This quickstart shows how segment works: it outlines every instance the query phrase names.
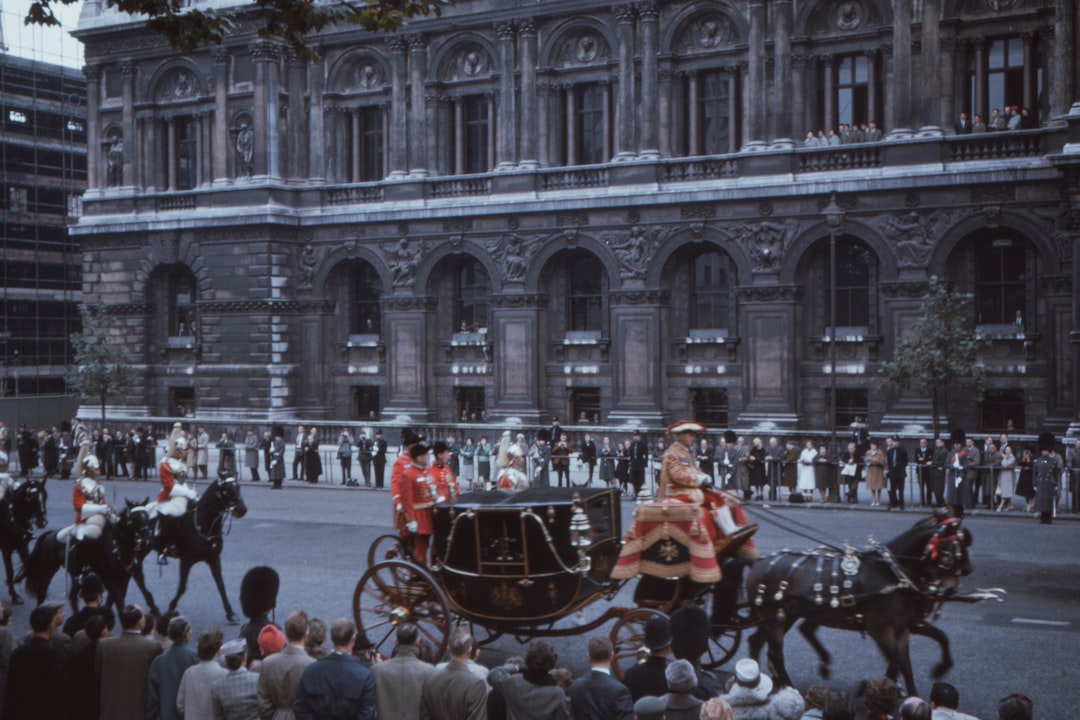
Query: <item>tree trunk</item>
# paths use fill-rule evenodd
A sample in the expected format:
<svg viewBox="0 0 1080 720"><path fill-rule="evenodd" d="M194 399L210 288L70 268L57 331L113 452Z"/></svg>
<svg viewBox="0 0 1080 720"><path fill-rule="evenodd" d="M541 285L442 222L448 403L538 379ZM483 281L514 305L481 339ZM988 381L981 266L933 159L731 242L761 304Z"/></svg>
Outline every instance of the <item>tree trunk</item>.
<svg viewBox="0 0 1080 720"><path fill-rule="evenodd" d="M938 387L934 386L931 390L932 418L932 442L936 442L936 440L939 435L939 427L940 421L939 412L938 391Z"/></svg>

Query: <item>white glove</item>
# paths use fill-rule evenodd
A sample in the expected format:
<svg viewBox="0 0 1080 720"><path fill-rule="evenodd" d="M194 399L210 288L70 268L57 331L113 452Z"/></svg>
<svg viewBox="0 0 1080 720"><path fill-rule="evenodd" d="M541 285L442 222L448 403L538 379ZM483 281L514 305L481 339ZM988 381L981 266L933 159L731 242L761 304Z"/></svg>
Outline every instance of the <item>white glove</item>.
<svg viewBox="0 0 1080 720"><path fill-rule="evenodd" d="M395 505L395 511L399 513L403 511L403 506L400 502Z"/></svg>
<svg viewBox="0 0 1080 720"><path fill-rule="evenodd" d="M406 523L406 530L410 533L416 533L418 530L418 524L416 520Z"/></svg>
<svg viewBox="0 0 1080 720"><path fill-rule="evenodd" d="M699 474L697 477L697 481L700 483L705 482L711 480L710 476L706 474Z"/></svg>
<svg viewBox="0 0 1080 720"><path fill-rule="evenodd" d="M108 513L109 509L107 505L92 503L84 503L81 509L81 514L85 517L96 515L104 515Z"/></svg>

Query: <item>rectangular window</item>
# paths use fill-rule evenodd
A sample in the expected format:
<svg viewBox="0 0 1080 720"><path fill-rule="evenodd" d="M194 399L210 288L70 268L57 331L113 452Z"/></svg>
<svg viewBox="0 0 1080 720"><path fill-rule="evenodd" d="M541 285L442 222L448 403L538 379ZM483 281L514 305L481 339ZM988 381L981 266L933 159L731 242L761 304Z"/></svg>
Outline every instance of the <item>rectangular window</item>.
<svg viewBox="0 0 1080 720"><path fill-rule="evenodd" d="M730 130L728 80L727 75L719 72L706 72L699 75L700 89L700 125L702 136L701 147L705 155L726 153L729 149L729 134Z"/></svg>
<svg viewBox="0 0 1080 720"><path fill-rule="evenodd" d="M176 152L177 166L176 189L181 190L195 189L197 182L197 161L196 124L191 117L176 118L175 124L176 140L177 145Z"/></svg>
<svg viewBox="0 0 1080 720"><path fill-rule="evenodd" d="M1024 394L1022 390L986 390L983 401L979 404L979 431L984 432L1002 432L1023 430L1025 426Z"/></svg>
<svg viewBox="0 0 1080 720"><path fill-rule="evenodd" d="M9 201L9 211L13 213L25 213L28 209L28 192L26 188L13 187L9 187L8 191Z"/></svg>
<svg viewBox="0 0 1080 720"><path fill-rule="evenodd" d="M593 164L605 162L604 151L604 138L605 134L604 119L604 90L596 84L575 87L577 116L575 119L577 140L576 159L578 164Z"/></svg>
<svg viewBox="0 0 1080 720"><path fill-rule="evenodd" d="M988 54L988 97L989 107L1001 109L1003 113L1007 105L1023 105L1023 41L1019 38L995 39L990 46Z"/></svg>
<svg viewBox="0 0 1080 720"><path fill-rule="evenodd" d="M864 55L855 55L842 58L838 69L837 98L838 124L857 124L868 123L871 118L868 106L869 90L869 69L868 58Z"/></svg>
<svg viewBox="0 0 1080 720"><path fill-rule="evenodd" d="M692 416L709 427L726 427L728 423L728 402L726 389L719 388L711 389L698 389L694 391L693 402L694 407Z"/></svg>
<svg viewBox="0 0 1080 720"><path fill-rule="evenodd" d="M570 410L577 424L588 423L597 423L601 422L600 390L596 388L573 388L570 394Z"/></svg>
<svg viewBox="0 0 1080 720"><path fill-rule="evenodd" d="M486 98L480 95L475 95L462 98L463 105L465 154L464 163L466 173L479 173L488 172L491 168L488 156L488 104Z"/></svg>
<svg viewBox="0 0 1080 720"><path fill-rule="evenodd" d="M1025 306L1025 250L1019 243L1009 239L1000 239L976 250L976 301L977 323L981 325L1003 325L1013 323L1019 311L1022 316Z"/></svg>
<svg viewBox="0 0 1080 720"><path fill-rule="evenodd" d="M856 417L866 418L869 411L868 390L859 388L838 388L836 392L837 399L836 408L836 430L841 431L850 428ZM831 389L826 388L826 395L827 406L831 401Z"/></svg>
<svg viewBox="0 0 1080 720"><path fill-rule="evenodd" d="M352 388L353 410L353 420L378 420L381 410L379 403L379 386L355 386Z"/></svg>
<svg viewBox="0 0 1080 720"><path fill-rule="evenodd" d="M692 268L693 276L690 298L690 329L723 329L728 327L730 314L728 298L728 259L719 252L708 252L700 255L694 260Z"/></svg>
<svg viewBox="0 0 1080 720"><path fill-rule="evenodd" d="M485 389L481 387L460 387L455 390L456 398L457 416L461 422L480 422L486 418L485 401Z"/></svg>
<svg viewBox="0 0 1080 720"><path fill-rule="evenodd" d="M169 412L174 417L189 417L195 414L195 395L194 388L190 387L172 387L168 389L169 397Z"/></svg>
<svg viewBox="0 0 1080 720"><path fill-rule="evenodd" d="M381 180L384 176L384 113L382 109L377 107L367 107L359 110L359 117L361 137L360 144L360 168L361 176L357 181L366 182Z"/></svg>

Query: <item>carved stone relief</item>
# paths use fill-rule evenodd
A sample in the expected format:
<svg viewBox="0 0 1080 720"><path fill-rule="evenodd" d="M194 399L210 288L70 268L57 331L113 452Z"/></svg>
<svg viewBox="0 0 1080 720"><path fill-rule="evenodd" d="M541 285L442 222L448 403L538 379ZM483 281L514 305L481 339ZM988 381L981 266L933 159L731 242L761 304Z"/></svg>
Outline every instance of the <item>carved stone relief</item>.
<svg viewBox="0 0 1080 720"><path fill-rule="evenodd" d="M924 266L928 261L937 243L951 224L953 212L941 209L930 214L914 211L877 218L876 223L883 234L895 242L895 253L899 267L911 267Z"/></svg>
<svg viewBox="0 0 1080 720"><path fill-rule="evenodd" d="M750 258L754 271L771 271L779 268L784 253L790 246L798 232L799 222L793 219L788 219L782 223L763 221L757 223L745 222L733 224L726 228L733 238L743 249Z"/></svg>
<svg viewBox="0 0 1080 720"><path fill-rule="evenodd" d="M670 230L662 228L646 228L635 226L627 233L605 233L601 235L602 239L614 253L619 262L621 277L625 279L644 277L657 250L671 234Z"/></svg>
<svg viewBox="0 0 1080 720"><path fill-rule="evenodd" d="M592 30L585 29L576 32L570 33L562 43L555 57L555 65L560 67L580 65L588 65L607 61L611 57L611 52L605 39Z"/></svg>
<svg viewBox="0 0 1080 720"><path fill-rule="evenodd" d="M393 246L382 246L392 275L392 286L397 287L405 287L411 285L414 279L423 254L423 242L417 243L420 247L414 247L408 239L403 237Z"/></svg>
<svg viewBox="0 0 1080 720"><path fill-rule="evenodd" d="M678 48L680 53L708 52L738 42L738 35L735 27L731 20L725 16L717 14L700 18L687 27L679 41Z"/></svg>

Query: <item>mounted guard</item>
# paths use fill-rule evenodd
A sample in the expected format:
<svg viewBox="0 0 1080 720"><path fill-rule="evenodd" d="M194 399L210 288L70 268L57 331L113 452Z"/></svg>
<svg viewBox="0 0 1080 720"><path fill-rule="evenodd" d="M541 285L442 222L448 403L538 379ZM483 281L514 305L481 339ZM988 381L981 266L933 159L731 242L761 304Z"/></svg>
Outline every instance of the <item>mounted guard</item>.
<svg viewBox="0 0 1080 720"><path fill-rule="evenodd" d="M9 474L9 458L6 452L0 451L0 502L3 502L9 492L14 490L18 485L17 480Z"/></svg>
<svg viewBox="0 0 1080 720"><path fill-rule="evenodd" d="M190 504L198 499L197 491L186 484L187 468L185 457L188 447L188 440L183 436L182 425L178 422L174 426L167 445L167 454L158 467L159 476L162 488L156 499L156 512L158 520L158 531L155 540L159 565L168 565L168 556L176 557L175 544L181 521Z"/></svg>
<svg viewBox="0 0 1080 720"><path fill-rule="evenodd" d="M62 543L100 540L112 512L106 502L104 486L97 481L100 475L100 463L97 457L89 453L89 442L83 444L75 464L75 471L78 478L74 484L72 494L72 503L75 514L75 523L58 531L57 539Z"/></svg>

